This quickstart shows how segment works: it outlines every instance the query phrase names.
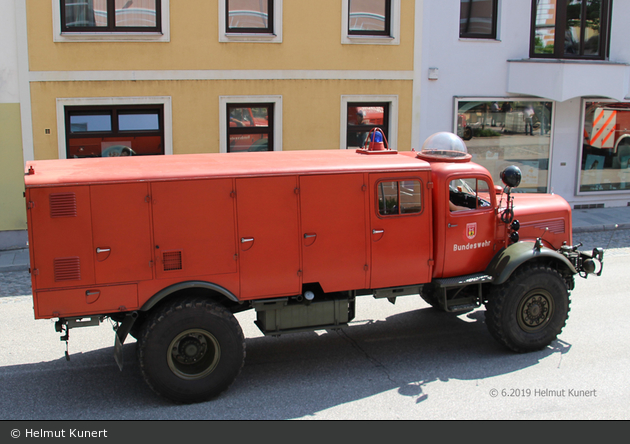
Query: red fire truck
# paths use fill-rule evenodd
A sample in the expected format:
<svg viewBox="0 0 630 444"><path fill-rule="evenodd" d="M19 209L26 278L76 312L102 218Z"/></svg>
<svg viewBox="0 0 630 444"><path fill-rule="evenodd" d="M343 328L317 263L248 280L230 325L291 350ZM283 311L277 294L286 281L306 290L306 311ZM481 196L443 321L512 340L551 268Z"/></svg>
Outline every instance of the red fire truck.
<svg viewBox="0 0 630 444"><path fill-rule="evenodd" d="M505 187L495 186L488 170L471 162L463 141L452 133L439 133L427 139L421 151L399 152L383 147L337 150L53 160L28 162L25 180L34 311L37 319L56 319L56 329L67 342L70 329L95 325L110 317L115 326L115 357L122 369L121 347L129 333L137 339L137 352L143 377L154 391L175 402L199 402L219 395L236 378L244 362L245 340L234 313L255 309L256 324L266 336L300 331L343 328L354 318L356 299L366 296L393 301L400 296L419 295L437 309L455 313L486 305L486 322L493 338L517 353L544 348L554 340L565 325L575 275L602 274L603 249L584 252L572 245L571 207L558 195L511 193L521 180L518 169L512 166L501 173Z"/></svg>

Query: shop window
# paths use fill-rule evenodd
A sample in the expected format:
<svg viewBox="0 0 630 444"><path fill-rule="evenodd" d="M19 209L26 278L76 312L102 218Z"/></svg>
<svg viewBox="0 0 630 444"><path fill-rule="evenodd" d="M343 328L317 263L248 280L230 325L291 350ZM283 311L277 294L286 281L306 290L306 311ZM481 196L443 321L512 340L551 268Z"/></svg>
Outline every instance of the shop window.
<svg viewBox="0 0 630 444"><path fill-rule="evenodd" d="M500 172L510 165L517 165L522 171L522 182L515 192L547 192L548 184L553 106L552 102L546 101L518 100L476 100L458 99L457 104L457 111L454 124L456 133L465 140L468 151L473 156L473 161L485 167L491 174L495 183L501 184Z"/></svg>
<svg viewBox="0 0 630 444"><path fill-rule="evenodd" d="M485 209L491 209L491 200L489 187L486 181L474 178L462 178L453 180L449 184L449 204L451 212Z"/></svg>
<svg viewBox="0 0 630 444"><path fill-rule="evenodd" d="M398 181L382 181L377 184L378 202L380 215L393 215L416 214L422 212L421 184L419 180L402 180Z"/></svg>
<svg viewBox="0 0 630 444"><path fill-rule="evenodd" d="M532 15L530 53L530 57L604 59L608 57L612 2L611 0L532 0Z"/></svg>
<svg viewBox="0 0 630 444"><path fill-rule="evenodd" d="M231 33L267 33L271 34L274 32L273 19L273 0L225 0L226 4L226 32Z"/></svg>
<svg viewBox="0 0 630 444"><path fill-rule="evenodd" d="M612 191L630 191L630 103L606 102L585 102L582 156L581 160L579 192Z"/></svg>
<svg viewBox="0 0 630 444"><path fill-rule="evenodd" d="M274 124L273 118L274 114L274 103L228 103L226 111L228 117L227 122L227 152L274 151L274 146L273 141Z"/></svg>
<svg viewBox="0 0 630 444"><path fill-rule="evenodd" d="M60 7L61 31L65 33L88 32L124 33L139 32L161 32L161 0L60 0Z"/></svg>
<svg viewBox="0 0 630 444"><path fill-rule="evenodd" d="M66 158L109 157L164 154L163 106L96 106L92 107L68 106L65 110L66 132Z"/></svg>
<svg viewBox="0 0 630 444"><path fill-rule="evenodd" d="M497 19L497 0L460 0L460 29L459 36L462 38L475 38L496 39Z"/></svg>
<svg viewBox="0 0 630 444"><path fill-rule="evenodd" d="M376 128L380 129L389 141L389 103L377 102L367 103L357 102L349 102L347 105L347 129L346 133L347 137L346 144L346 148L351 149L362 148L365 144L367 138L370 131Z"/></svg>

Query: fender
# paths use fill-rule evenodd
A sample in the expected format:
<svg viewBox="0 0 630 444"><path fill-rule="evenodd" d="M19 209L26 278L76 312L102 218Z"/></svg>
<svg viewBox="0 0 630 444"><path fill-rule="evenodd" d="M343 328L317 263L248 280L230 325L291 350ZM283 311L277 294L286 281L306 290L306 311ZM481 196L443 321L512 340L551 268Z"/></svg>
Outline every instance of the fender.
<svg viewBox="0 0 630 444"><path fill-rule="evenodd" d="M529 260L545 258L560 262L568 268L572 274L577 274L577 271L572 263L563 255L556 251L546 247L539 247L533 242L518 242L501 250L495 255L486 269L486 273L493 278L493 284L499 285L505 282L517 268Z"/></svg>
<svg viewBox="0 0 630 444"><path fill-rule="evenodd" d="M185 281L170 286L163 289L147 300L139 310L144 312L149 310L162 300L172 294L179 291L194 288L206 289L220 294L234 302L240 302L234 294L228 290L218 285L203 281Z"/></svg>

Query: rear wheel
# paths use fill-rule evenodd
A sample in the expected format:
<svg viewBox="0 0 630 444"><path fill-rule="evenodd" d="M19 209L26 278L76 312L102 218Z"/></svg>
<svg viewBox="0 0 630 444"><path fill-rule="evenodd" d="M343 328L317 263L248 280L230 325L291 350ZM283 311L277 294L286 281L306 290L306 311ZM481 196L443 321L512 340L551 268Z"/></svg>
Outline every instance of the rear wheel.
<svg viewBox="0 0 630 444"><path fill-rule="evenodd" d="M486 323L489 331L496 340L510 349L519 352L539 350L549 345L560 333L567 321L570 301L566 280L554 269L542 264L533 264L525 266L518 270L503 284L494 288L489 297L486 306Z"/></svg>
<svg viewBox="0 0 630 444"><path fill-rule="evenodd" d="M160 308L143 323L142 331L138 340L138 356L143 376L150 387L159 394L173 401L187 403L204 401L215 397L228 388L240 372L243 365L245 353L245 344L243 334L239 324L231 313L221 305L203 298L192 298L174 301Z"/></svg>

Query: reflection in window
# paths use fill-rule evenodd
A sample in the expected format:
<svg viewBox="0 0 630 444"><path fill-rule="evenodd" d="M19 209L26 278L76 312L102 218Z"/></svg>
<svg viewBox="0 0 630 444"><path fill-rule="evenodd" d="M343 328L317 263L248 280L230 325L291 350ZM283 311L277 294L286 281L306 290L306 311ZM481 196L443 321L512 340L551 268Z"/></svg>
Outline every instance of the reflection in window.
<svg viewBox="0 0 630 444"><path fill-rule="evenodd" d="M594 102L586 102L584 116L584 132L581 164L580 187L580 192L630 190L630 171L628 167L630 159L630 103Z"/></svg>
<svg viewBox="0 0 630 444"><path fill-rule="evenodd" d="M372 103L348 103L347 110L347 143L346 148L361 148L364 146L370 130L377 128L381 129L386 139L388 138L389 104L380 102Z"/></svg>
<svg viewBox="0 0 630 444"><path fill-rule="evenodd" d="M473 101L459 100L457 104L456 133L465 140L468 151L473 157L473 161L485 167L491 174L495 183L501 183L500 172L510 165L516 165L522 170L522 182L515 192L547 192L550 151L550 136L552 124L552 102L542 101Z"/></svg>
<svg viewBox="0 0 630 444"><path fill-rule="evenodd" d="M273 114L274 104L270 103L240 104L227 104L228 123L227 134L228 143L227 152L268 151L273 151Z"/></svg>
<svg viewBox="0 0 630 444"><path fill-rule="evenodd" d="M273 0L225 0L227 13L226 20L226 28L227 32L247 33L273 33Z"/></svg>
<svg viewBox="0 0 630 444"><path fill-rule="evenodd" d="M66 138L67 142L66 153L67 158L104 157L136 155L149 155L164 154L162 106L101 106L93 107L69 106L65 108L66 122Z"/></svg>
<svg viewBox="0 0 630 444"><path fill-rule="evenodd" d="M607 55L607 45L610 22L610 0L533 0L533 21L532 40L530 53L532 57L579 58L587 58L604 59Z"/></svg>
<svg viewBox="0 0 630 444"><path fill-rule="evenodd" d="M87 31L102 32L160 31L161 27L159 22L160 0L61 0L62 22L62 32L83 32Z"/></svg>
<svg viewBox="0 0 630 444"><path fill-rule="evenodd" d="M390 36L390 24L391 0L349 0L348 34L353 35L381 35Z"/></svg>
<svg viewBox="0 0 630 444"><path fill-rule="evenodd" d="M497 4L497 0L461 0L460 5L460 37L469 38L488 38L492 39L496 38Z"/></svg>
<svg viewBox="0 0 630 444"><path fill-rule="evenodd" d="M377 184L378 193L379 215L394 215L419 213L422 211L421 198L421 183L417 180L405 180L401 181L382 181Z"/></svg>

